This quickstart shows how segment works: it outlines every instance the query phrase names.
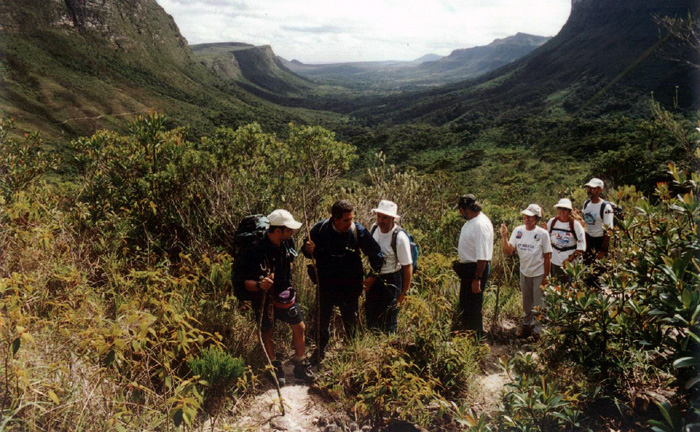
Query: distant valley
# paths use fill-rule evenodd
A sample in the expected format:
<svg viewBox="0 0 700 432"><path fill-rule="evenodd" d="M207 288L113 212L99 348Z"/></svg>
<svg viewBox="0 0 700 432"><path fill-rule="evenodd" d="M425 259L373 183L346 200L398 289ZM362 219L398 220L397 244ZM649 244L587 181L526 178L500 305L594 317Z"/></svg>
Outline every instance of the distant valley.
<svg viewBox="0 0 700 432"><path fill-rule="evenodd" d="M413 61L354 62L316 65L304 64L298 61L289 61L283 60L283 64L290 70L298 74L321 82L351 87L380 90L391 90L426 87L432 87L448 83L461 81L476 77L510 63L528 54L552 38L519 33L515 35L494 41L489 45L465 49L454 50L450 55L443 57L433 54L427 54Z"/></svg>

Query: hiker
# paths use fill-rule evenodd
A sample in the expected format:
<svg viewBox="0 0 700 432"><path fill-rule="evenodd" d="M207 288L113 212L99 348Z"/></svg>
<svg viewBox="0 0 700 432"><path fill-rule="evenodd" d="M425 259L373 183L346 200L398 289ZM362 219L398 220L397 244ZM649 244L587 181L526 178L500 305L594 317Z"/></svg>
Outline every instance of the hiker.
<svg viewBox="0 0 700 432"><path fill-rule="evenodd" d="M592 178L585 186L587 194L589 198L584 205L583 210L584 219L586 224L585 231L586 249L584 255L584 263L590 265L596 260L600 260L604 258L608 251L610 240L610 236L608 230L613 228L614 218L614 211L611 205L601 198L604 188L604 182L600 179L596 178Z"/></svg>
<svg viewBox="0 0 700 432"><path fill-rule="evenodd" d="M542 215L541 207L536 204L531 204L522 212L524 225L515 227L508 241L508 230L505 223L501 224L500 231L504 253L510 255L516 252L520 259L520 282L523 304L523 326L517 337L526 338L532 334L539 335L540 327L539 322L534 318L533 308L543 306L543 290L550 271L552 251L552 247L548 231L538 225Z"/></svg>
<svg viewBox="0 0 700 432"><path fill-rule="evenodd" d="M332 205L330 218L317 222L310 231L310 238L305 238L302 253L308 258L315 257L319 280L320 300L319 310L320 314L320 330L319 353L322 359L330 337L330 321L335 305L339 308L346 334L350 337L354 335L358 312L358 300L363 291L363 284L368 284L372 281L363 281L364 273L361 252L368 258L372 271L377 272L381 269L383 261L380 247L366 228L358 222L354 222L354 205L346 200L339 200ZM311 267L309 274L313 282L316 275Z"/></svg>
<svg viewBox="0 0 700 432"><path fill-rule="evenodd" d="M564 268L567 263L572 263L575 259L583 254L586 249L586 241L584 228L580 222L573 217L573 207L571 202L568 198L563 198L554 206L558 214L547 222L547 229L550 236L552 247L553 248L551 262L551 275L562 283L568 283L570 278L565 271Z"/></svg>
<svg viewBox="0 0 700 432"><path fill-rule="evenodd" d="M364 285L366 293L365 310L368 328L378 329L388 333L396 332L399 307L403 304L411 284L413 269L413 261L409 236L396 222L401 218L397 213L399 207L393 201L381 200L377 208L371 210L376 216L376 223L371 230L372 236L380 246L383 259L383 264L378 276L369 278Z"/></svg>
<svg viewBox="0 0 700 432"><path fill-rule="evenodd" d="M293 261L297 254L292 237L302 224L294 220L293 216L286 210L278 209L267 216L270 226L261 241L255 243L240 256L243 261L240 266L241 272L240 277L244 282L245 289L251 293L252 304L258 320L261 312L261 306L264 305L261 329L265 349L272 362L280 385L284 385L285 377L281 362L276 359L272 337L275 319L291 325L293 346L295 351L294 361L294 377L308 382L311 378L307 365L304 361L305 341L305 326L300 308L296 301L296 294L291 282Z"/></svg>
<svg viewBox="0 0 700 432"><path fill-rule="evenodd" d="M458 251L459 261L454 264L454 268L460 278L459 306L461 313L461 329L474 331L477 338L481 339L483 335L483 321L482 317L483 295L490 272L490 263L492 259L494 234L493 226L490 220L482 211L482 206L476 199L474 195L468 194L459 198L457 206L461 215L466 221L461 229L458 245Z"/></svg>

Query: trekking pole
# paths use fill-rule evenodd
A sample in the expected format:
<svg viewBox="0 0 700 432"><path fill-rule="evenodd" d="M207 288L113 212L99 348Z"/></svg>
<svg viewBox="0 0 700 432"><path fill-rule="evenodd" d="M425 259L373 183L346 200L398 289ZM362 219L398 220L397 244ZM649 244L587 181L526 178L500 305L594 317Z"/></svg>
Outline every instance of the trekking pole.
<svg viewBox="0 0 700 432"><path fill-rule="evenodd" d="M316 264L315 253L311 253L311 262L315 277L316 283L316 291L315 296L316 312L315 316L316 320L315 339L316 337L316 360L318 365L320 366L321 358L320 337L321 333L320 324L320 281ZM306 199L306 194L304 191L302 194L304 219L306 236L311 241L307 212Z"/></svg>
<svg viewBox="0 0 700 432"><path fill-rule="evenodd" d="M491 327L492 330L496 326L498 322L499 308L500 288L503 280L503 273L505 270L505 265L504 261L505 259L505 255L502 249L500 254L501 258L501 271L498 275L498 281L496 289L496 295L494 316Z"/></svg>
<svg viewBox="0 0 700 432"><path fill-rule="evenodd" d="M258 319L258 339L269 366L271 370L274 381L280 402L281 411L281 415L284 416L286 415L285 411L284 402L281 394L281 390L275 369L270 357L266 349L262 335L262 327L263 315L265 312L266 300L272 301L271 300L268 289L262 297L260 311Z"/></svg>

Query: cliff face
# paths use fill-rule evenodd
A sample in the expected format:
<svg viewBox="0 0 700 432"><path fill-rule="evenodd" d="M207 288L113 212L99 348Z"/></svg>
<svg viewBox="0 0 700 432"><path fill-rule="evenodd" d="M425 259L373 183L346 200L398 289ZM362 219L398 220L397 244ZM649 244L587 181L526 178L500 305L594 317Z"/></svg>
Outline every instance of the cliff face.
<svg viewBox="0 0 700 432"><path fill-rule="evenodd" d="M69 36L80 36L107 43L115 50L146 56L145 59L152 57L154 53L160 57L167 57L180 63L190 60L186 40L180 33L173 19L153 0L24 0L14 2L9 0L0 6L0 29L4 32L24 35L29 37L50 32L57 32Z"/></svg>
<svg viewBox="0 0 700 432"><path fill-rule="evenodd" d="M212 44L193 45L192 49L196 57L206 65L223 80L231 80L238 83L251 91L264 97L269 93L287 96L299 94L310 88L311 84L285 67L269 45L261 46L255 46L238 43L216 43Z"/></svg>
<svg viewBox="0 0 700 432"><path fill-rule="evenodd" d="M0 69L4 83L0 88L0 116L16 118L19 128L40 129L46 137L86 135L102 127L121 128L136 113L143 113L153 109L163 112L178 123L191 125L193 130L210 131L220 124L234 126L255 121L265 124L286 124L291 117L256 97L236 84L222 88L221 79L197 60L172 18L153 0L0 0Z"/></svg>

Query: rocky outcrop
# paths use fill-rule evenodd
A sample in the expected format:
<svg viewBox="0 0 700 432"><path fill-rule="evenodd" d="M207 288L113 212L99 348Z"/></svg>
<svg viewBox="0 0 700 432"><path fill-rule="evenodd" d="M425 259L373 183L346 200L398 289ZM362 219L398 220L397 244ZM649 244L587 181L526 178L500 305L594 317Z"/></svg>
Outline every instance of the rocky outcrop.
<svg viewBox="0 0 700 432"><path fill-rule="evenodd" d="M68 35L76 34L109 44L116 50L139 53L149 58L153 52L169 57L181 63L188 60L187 40L181 35L173 19L153 0L24 0L20 2L5 2L0 8L0 21L3 31L28 35L57 31Z"/></svg>

